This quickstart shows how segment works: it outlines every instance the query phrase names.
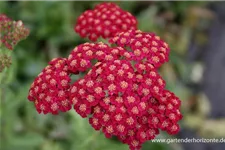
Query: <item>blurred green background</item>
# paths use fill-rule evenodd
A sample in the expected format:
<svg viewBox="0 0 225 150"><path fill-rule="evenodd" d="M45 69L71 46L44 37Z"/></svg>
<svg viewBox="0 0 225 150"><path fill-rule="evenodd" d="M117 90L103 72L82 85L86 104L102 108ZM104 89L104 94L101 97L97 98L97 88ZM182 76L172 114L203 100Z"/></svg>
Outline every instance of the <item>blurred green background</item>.
<svg viewBox="0 0 225 150"><path fill-rule="evenodd" d="M4 81L0 84L0 97L1 101L0 114L1 120L0 133L1 137L0 150L125 150L129 147L122 144L114 138L110 139L106 139L103 135L91 128L87 120L80 117L72 110L67 113L62 113L56 116L48 114L49 115L38 114L35 109L33 104L27 100L28 89L34 79L48 63L48 61L55 57L67 57L70 52L75 46L89 40L81 38L74 32L73 27L78 16L87 9L90 9L99 2L71 2L35 1L31 2L27 1L0 1L0 13L4 13L14 20L22 20L26 27L30 28L30 34L26 40L22 41L17 45L12 54L13 62ZM199 137L205 137L209 138L220 137L225 137L224 123L223 119L218 120L214 119L208 119L207 117L210 112L210 104L208 99L202 91L197 90L190 85L199 83L202 75L202 63L198 61L194 61L188 62L187 59L190 43L194 42L201 46L208 42L208 37L205 32L211 25L215 17L214 12L209 7L213 2L158 2L118 1L117 4L125 10L129 11L136 16L139 22L139 29L143 31L149 31L154 32L163 38L171 46L170 62L164 65L159 71L167 82L167 88L179 96L182 101L182 111L185 118L180 122L181 128L181 132L184 130L190 131ZM185 149L182 144L174 143L169 144L163 143L153 143L149 141L145 143L142 150L181 150ZM156 138L172 138L163 132ZM179 133L178 137L185 138L185 135ZM221 150L225 149L223 146Z"/></svg>

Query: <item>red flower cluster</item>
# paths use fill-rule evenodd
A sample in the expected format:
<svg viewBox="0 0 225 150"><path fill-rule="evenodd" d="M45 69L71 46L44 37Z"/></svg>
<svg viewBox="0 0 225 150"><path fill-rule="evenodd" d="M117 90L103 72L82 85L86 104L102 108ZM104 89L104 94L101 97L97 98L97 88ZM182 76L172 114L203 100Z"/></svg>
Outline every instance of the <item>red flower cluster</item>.
<svg viewBox="0 0 225 150"><path fill-rule="evenodd" d="M140 61L145 61L151 64L156 68L160 67L162 64L168 61L169 53L169 49L168 44L161 40L159 36L157 36L153 33L141 32L143 31L137 30L130 30L126 32L122 32L109 40L110 43L115 44L122 47L129 47L132 51L132 55L131 60Z"/></svg>
<svg viewBox="0 0 225 150"><path fill-rule="evenodd" d="M117 136L123 142L129 145L131 150L140 149L142 144L146 141L154 138L159 133L159 129L166 131L170 134L176 134L179 130L179 126L177 123L182 117L180 110L180 102L179 98L169 91L165 90L165 82L157 72L157 68L168 59L169 48L164 42L151 33L150 34L137 31L129 31L115 37L110 40L121 46L129 46L132 51L129 51L121 47L111 47L103 43L87 43L76 46L67 59L57 59L50 62L50 63L35 80L31 87L28 99L34 101L38 112L50 113L57 114L58 110L65 111L69 110L72 104L78 114L83 117L89 117L89 121L93 128L97 130L102 130L106 137ZM81 79L75 82L70 86L70 82L69 73L76 74L87 70L90 69L88 73ZM159 57L159 62L152 61L155 56ZM125 35L128 42L121 42ZM92 67L92 60L99 61ZM136 52L140 48L140 55ZM145 39L149 42L144 44ZM157 50L153 51L154 47Z"/></svg>
<svg viewBox="0 0 225 150"><path fill-rule="evenodd" d="M50 61L48 66L43 69L43 70L34 81L31 86L28 97L29 100L34 102L35 104L36 110L40 113L41 113L48 114L46 113L58 114L58 110L65 112L71 109L71 106L69 102L69 97L70 79L68 71L67 62L67 60L63 58L58 58L51 61Z"/></svg>
<svg viewBox="0 0 225 150"><path fill-rule="evenodd" d="M5 15L4 14L0 14L0 47L2 43L7 49L13 50L14 46L21 40L26 38L27 37L29 33L29 29L25 28L22 22L23 21L17 21L17 22L12 20Z"/></svg>
<svg viewBox="0 0 225 150"><path fill-rule="evenodd" d="M136 150L141 148L141 146L145 141L153 139L159 134L159 129L167 132L170 134L176 134L179 130L178 122L182 117L180 110L181 101L171 92L165 89L165 82L159 74L157 70L161 65L169 60L169 48L166 43L153 33L147 33L137 30L136 31L137 21L130 13L124 11L116 5L112 3L103 3L96 6L93 10L89 10L83 13L78 19L75 29L82 37L86 37L94 41L101 36L104 38L112 38L108 41L117 46L113 47L103 43L85 43L77 46L70 54L68 58L59 58L51 61L49 64L35 80L31 87L28 98L30 101L34 101L38 112L57 114L59 110L64 112L70 109L72 105L78 114L84 118L89 118L89 122L95 130L101 130L107 138L115 136L124 143L128 144L131 150ZM76 81L71 86L69 75L87 71L88 72L84 77ZM93 61L98 61L94 64L93 65Z"/></svg>
<svg viewBox="0 0 225 150"><path fill-rule="evenodd" d="M113 57L116 55L112 55L111 59L106 60L106 55L102 49L102 57L95 57L101 61L95 64L85 77L75 82L70 89L70 100L73 105L77 113L84 117L90 117L89 121L93 128L97 130L103 129L102 130L106 137L116 136L123 142L128 144L131 150L134 149L139 149L145 141L153 139L159 133L159 129L165 130L170 134L175 134L179 131L179 127L177 123L182 117L179 110L180 104L180 100L172 93L164 89L165 87L165 82L157 72L153 65L145 62L137 62L133 65L131 61L121 59L125 53L123 48L119 51L120 47L110 48L104 44L106 53L117 49L120 56L119 58ZM69 58L70 63L69 67L70 71L85 71L79 65L81 61L78 61L82 59L90 65L89 58L85 55L87 51L93 50L93 57L99 52L95 49L92 49L90 45L93 47L100 45L90 44L79 45L70 55ZM72 63L74 60L79 63Z"/></svg>
<svg viewBox="0 0 225 150"><path fill-rule="evenodd" d="M89 121L93 128L97 130L102 130L106 137L117 136L119 140L129 145L131 150L140 149L142 144L146 141L154 138L159 133L159 129L166 131L170 134L176 134L179 130L179 126L177 123L182 117L180 110L180 102L179 98L169 91L165 90L165 82L156 70L166 59L162 59L158 65L153 61L151 61L151 57L164 55L167 59L169 49L165 43L154 35L137 31L129 31L119 35L117 41L113 37L110 41L114 40L116 44L123 46L130 46L133 51L129 51L121 47L111 47L103 43L87 43L76 46L67 59L58 59L51 61L49 66L45 68L41 74L37 77L32 85L28 96L29 100L34 101L38 112L51 113L56 114L59 110L66 111L73 105L77 113L84 118L89 117ZM138 47L143 50L145 46L150 56L146 55L145 52L140 50L140 55L136 55L137 46L131 42L119 43L119 38L123 39L123 34L125 34L128 41L140 42L142 47ZM69 73L75 74L89 70L89 71L84 77L75 82L70 86L70 82ZM151 43L155 42L157 44L143 44L145 38ZM92 60L99 61L92 67ZM157 52L151 50L156 45ZM166 51L160 51L163 47ZM128 32L132 37L127 36ZM141 34L143 38L138 38Z"/></svg>
<svg viewBox="0 0 225 150"><path fill-rule="evenodd" d="M108 46L108 45L101 42L97 43L85 43L78 46L74 48L74 49L71 53L68 58L68 63L69 71L76 74L76 73L86 71L87 69L92 67L91 61L95 59L95 60L102 61L108 61L116 59L118 59L126 50L121 47L112 48Z"/></svg>
<svg viewBox="0 0 225 150"><path fill-rule="evenodd" d="M87 37L92 41L96 41L99 37L108 38L112 37L119 33L123 31L127 31L131 29L137 29L137 21L135 17L133 16L128 12L123 10L117 5L113 3L101 3L101 4L94 6L96 7L92 10L88 10L83 13L78 19L76 24L74 28L75 31L80 34L81 37Z"/></svg>

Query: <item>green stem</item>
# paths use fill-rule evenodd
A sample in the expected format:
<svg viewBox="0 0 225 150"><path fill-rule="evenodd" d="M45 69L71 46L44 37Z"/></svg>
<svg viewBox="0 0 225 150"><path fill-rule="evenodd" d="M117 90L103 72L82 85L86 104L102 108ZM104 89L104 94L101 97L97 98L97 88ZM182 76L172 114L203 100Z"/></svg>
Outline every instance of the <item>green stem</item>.
<svg viewBox="0 0 225 150"><path fill-rule="evenodd" d="M1 73L0 71L0 83L1 87L5 84L3 83L7 77L7 73L10 72L7 70L9 70L6 66ZM12 50L10 50L4 47L0 47L0 55L8 55L6 56L11 57L12 53Z"/></svg>

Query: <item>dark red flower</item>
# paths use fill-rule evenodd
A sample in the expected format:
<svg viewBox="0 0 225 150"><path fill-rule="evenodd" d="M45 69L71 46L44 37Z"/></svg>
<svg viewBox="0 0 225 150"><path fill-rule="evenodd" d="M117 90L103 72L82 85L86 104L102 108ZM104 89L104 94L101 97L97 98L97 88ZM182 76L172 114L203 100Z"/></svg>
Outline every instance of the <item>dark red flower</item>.
<svg viewBox="0 0 225 150"><path fill-rule="evenodd" d="M115 136L124 143L128 144L131 150L136 150L141 148L141 146L145 141L153 139L159 134L159 129L167 132L170 134L176 134L179 130L178 122L182 117L180 110L180 100L171 92L165 89L166 83L157 71L158 67L168 60L169 49L167 44L151 33L144 33L140 31L130 31L120 34L110 40L113 43L117 44L119 47L111 47L103 43L86 43L79 45L72 51L67 59L58 59L51 61L49 66L45 68L39 77L35 79L30 91L28 98L32 101L36 102L37 111L46 113L51 112L54 114L59 110L64 111L68 110L72 104L77 113L84 118L89 118L89 122L95 130L101 130L107 138ZM70 85L69 74L75 74L87 71L86 75ZM67 109L60 109L62 98L67 100L68 105ZM46 96L53 96L50 102L46 100ZM160 61L155 61L156 55ZM51 106L55 109L57 105L57 110L52 110ZM66 75L61 78L60 74ZM125 48L130 47L131 51Z"/></svg>
<svg viewBox="0 0 225 150"><path fill-rule="evenodd" d="M112 48L110 47L106 44L100 42L98 43L87 43L79 45L73 49L73 50L70 55L69 54L68 61L69 71L73 73L83 72L92 67L91 60L98 60L99 62L104 61L110 61L116 59L118 59L120 56L121 58L120 53L122 53L126 50L120 47ZM102 71L100 69L96 71L96 75L102 73ZM99 63L95 64L98 65Z"/></svg>
<svg viewBox="0 0 225 150"><path fill-rule="evenodd" d="M68 91L70 87L70 78L68 73L67 60L63 58L58 58L51 61L50 61L48 66L44 68L42 72L35 79L30 88L28 98L31 101L33 101L38 112L41 113L43 112L45 114L49 113L56 114L60 111L66 112L66 111L70 110L71 106L71 105L68 98L69 98L69 91Z"/></svg>
<svg viewBox="0 0 225 150"><path fill-rule="evenodd" d="M103 62L96 66L93 66L89 73L82 79L82 85L79 87L79 81L74 83L71 88L70 100L79 99L80 102L74 105L74 109L83 117L90 116L90 124L97 130L103 129L102 130L107 138L109 138L113 135L127 139L122 141L129 144L131 149L137 149L141 147L141 144L148 140L153 139L158 134L157 132L149 133L148 129L152 128L156 130L161 129L166 130L168 133L173 134L177 132L175 129L174 123L181 119L177 112L176 114L177 108L173 103L168 103L172 105L163 109L166 109L162 112L159 107L161 103L153 94L162 95L168 91L164 92L165 84L161 84L158 80L151 80L153 86L149 86L141 93L132 91L133 86L126 86L128 82L131 85L138 83L139 87L143 87L146 86L146 82L140 82L136 79L130 80L127 76L128 71L122 67L125 63L128 67L130 73L136 74L129 61L123 60L115 60L111 61ZM94 95L96 103L89 103L88 96L82 96L77 89L81 89L86 92L86 95ZM102 113L88 111L84 109L82 113L79 109L83 103L87 109L90 110L97 106ZM143 74L143 81L151 79L148 74ZM133 130L133 138L127 138L130 130ZM172 115L166 113L171 111L170 110L170 106L173 106ZM169 121L167 125L162 125L164 120ZM154 90L154 87L158 87L160 90ZM127 89L122 90L121 85ZM114 80L108 81L107 77ZM156 72L155 72L158 77L160 75ZM155 115L151 114L156 111ZM100 69L102 73L98 73ZM120 91L115 89L120 88ZM161 118L162 115L165 118Z"/></svg>
<svg viewBox="0 0 225 150"><path fill-rule="evenodd" d="M119 33L123 31L127 31L131 29L136 29L137 27L137 21L135 17L133 16L128 12L123 10L117 5L113 3L105 2L94 6L96 7L92 10L88 10L83 13L78 19L76 25L74 26L74 30L78 33L79 33L81 37L88 37L91 41L95 41L100 37L107 38L112 37Z"/></svg>
<svg viewBox="0 0 225 150"><path fill-rule="evenodd" d="M134 51L129 52L129 57L127 53L127 50L121 47L109 47L107 44L99 43L94 44L86 43L78 46L72 51L68 58L68 71L72 73L78 73L90 69L88 73L82 78L73 83L70 89L70 101L77 113L84 117L90 116L89 121L95 130L102 130L106 137L116 136L123 142L129 145L131 149L140 149L141 146L145 141L153 139L158 133L159 135L158 129L162 129L170 134L174 134L178 132L179 128L176 123L182 118L179 110L180 106L180 100L172 93L166 90L165 89L165 82L156 70L160 66L148 61L144 60L144 56L150 59L150 56L146 56L142 54L138 56L143 58L142 60L136 56ZM98 61L95 65L91 64L92 60L96 60ZM162 54L168 54L163 52L162 52Z"/></svg>
<svg viewBox="0 0 225 150"><path fill-rule="evenodd" d="M147 62L148 65L152 65L156 68L160 67L162 64L168 61L169 53L169 48L167 43L166 43L153 33L141 32L143 31L137 30L128 30L130 31L122 32L109 40L109 42L118 45L116 46L126 47L124 46L129 47L132 51L132 57L130 57L130 60L141 61ZM145 66L141 65L139 69L139 71L144 70Z"/></svg>

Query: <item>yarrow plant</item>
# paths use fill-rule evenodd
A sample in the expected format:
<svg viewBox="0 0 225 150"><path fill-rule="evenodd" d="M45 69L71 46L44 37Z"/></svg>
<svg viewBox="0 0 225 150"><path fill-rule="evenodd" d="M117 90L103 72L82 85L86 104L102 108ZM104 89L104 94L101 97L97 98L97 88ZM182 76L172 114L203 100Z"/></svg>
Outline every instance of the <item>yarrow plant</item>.
<svg viewBox="0 0 225 150"><path fill-rule="evenodd" d="M11 19L4 14L0 14L0 47L2 55L1 53L0 56L0 73L5 67L9 67L11 63L11 58L7 53L9 50L13 50L17 43L22 40L26 38L29 34L29 29L24 26L22 21L21 20L17 21L15 21ZM7 54L3 54L3 51L6 51Z"/></svg>
<svg viewBox="0 0 225 150"><path fill-rule="evenodd" d="M99 130L103 132L107 138L115 136L122 142L129 145L130 150L139 150L144 142L153 139L159 134L159 130L163 130L170 134L177 134L180 128L178 122L182 117L180 110L181 101L175 94L165 89L166 83L158 72L158 68L163 64L169 60L169 45L153 33L147 33L136 29L137 20L131 15L126 15L125 19L120 17L124 14L129 14L113 3L104 3L96 6L93 11L87 11L79 17L75 29L79 33L86 33L80 36L88 36L90 40L96 40L98 37L109 38L109 42L114 46L102 42L81 44L75 47L67 58L57 58L49 62L49 64L33 82L29 91L28 100L33 101L38 112L46 114L49 113L56 114L60 111L65 112L73 108L81 117L89 119L89 123L95 130ZM121 19L115 31L108 28L113 26L114 20L110 26L106 26L105 21L111 16L101 17L107 15L114 15L113 20ZM72 83L69 75L81 73L79 72L87 72L85 76ZM93 25L96 20L100 20L97 26ZM125 22L132 24L124 26ZM101 27L101 32L98 32L98 27ZM117 10L121 15L116 15ZM107 10L112 12L106 14ZM97 63L92 63L94 59ZM105 30L108 30L106 35ZM90 22L87 21L92 18Z"/></svg>
<svg viewBox="0 0 225 150"><path fill-rule="evenodd" d="M131 29L137 29L137 21L135 17L133 16L128 12L123 10L117 5L113 3L103 3L96 5L94 9L85 11L82 15L80 15L75 26L74 25L74 30L82 37L88 37L91 41L95 41L100 37L105 38L109 38L114 36L118 33L122 32L123 31L127 31Z"/></svg>

